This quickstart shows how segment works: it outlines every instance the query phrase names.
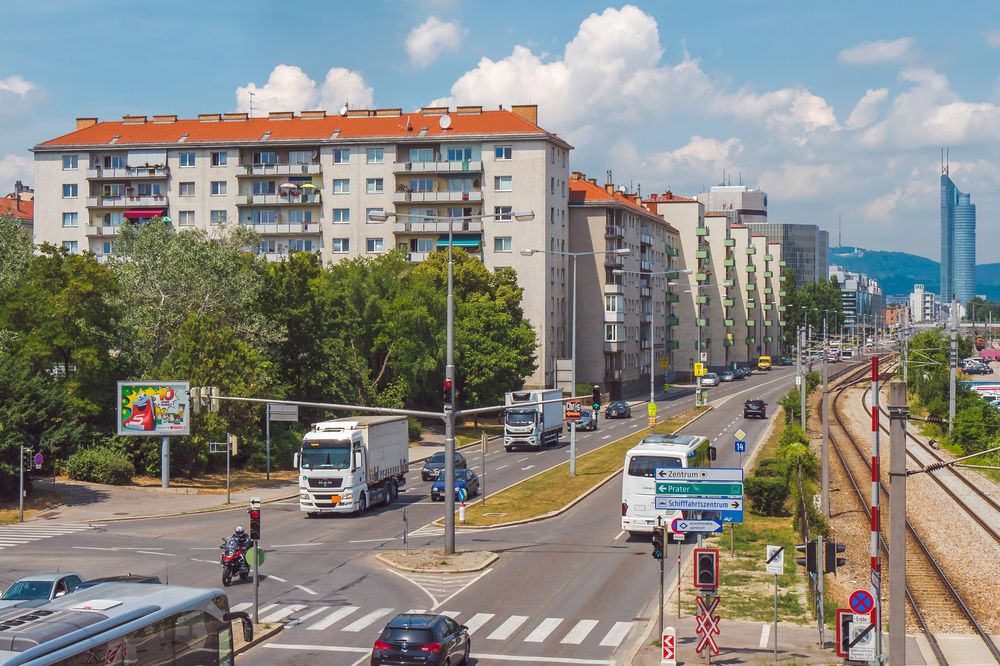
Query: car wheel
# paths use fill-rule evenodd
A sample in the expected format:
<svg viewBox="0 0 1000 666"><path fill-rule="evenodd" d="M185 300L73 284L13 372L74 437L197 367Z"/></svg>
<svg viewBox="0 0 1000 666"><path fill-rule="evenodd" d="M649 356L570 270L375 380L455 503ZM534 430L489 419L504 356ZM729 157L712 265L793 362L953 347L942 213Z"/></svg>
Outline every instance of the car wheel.
<svg viewBox="0 0 1000 666"><path fill-rule="evenodd" d="M471 649L471 643L467 640L465 648L464 655L460 663L464 665L468 663L469 658Z"/></svg>

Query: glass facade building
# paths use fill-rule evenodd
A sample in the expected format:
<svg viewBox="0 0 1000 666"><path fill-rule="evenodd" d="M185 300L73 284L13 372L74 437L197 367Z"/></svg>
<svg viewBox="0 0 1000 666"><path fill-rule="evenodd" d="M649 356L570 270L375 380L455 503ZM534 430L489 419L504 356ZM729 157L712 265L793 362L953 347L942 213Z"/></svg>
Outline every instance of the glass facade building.
<svg viewBox="0 0 1000 666"><path fill-rule="evenodd" d="M786 266L793 269L795 274L795 287L800 287L806 283L828 278L828 258L829 232L822 230L816 225L807 224L751 223L746 225L755 233L764 235L769 242L780 243L782 247L782 259L786 262Z"/></svg>
<svg viewBox="0 0 1000 666"><path fill-rule="evenodd" d="M946 171L941 177L941 289L942 301L950 302L953 298L963 305L969 302L975 295L976 210L970 194L960 192Z"/></svg>

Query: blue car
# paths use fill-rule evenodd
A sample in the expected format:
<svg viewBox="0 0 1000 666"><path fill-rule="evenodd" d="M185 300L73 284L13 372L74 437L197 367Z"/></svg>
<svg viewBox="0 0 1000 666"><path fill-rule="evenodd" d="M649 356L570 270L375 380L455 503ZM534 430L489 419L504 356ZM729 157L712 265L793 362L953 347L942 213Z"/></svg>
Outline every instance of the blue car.
<svg viewBox="0 0 1000 666"><path fill-rule="evenodd" d="M474 471L467 469L455 469L455 487L464 489L468 499L479 494L480 490L480 483L478 478ZM443 470L436 479L431 488L431 499L434 501L444 501L445 473Z"/></svg>

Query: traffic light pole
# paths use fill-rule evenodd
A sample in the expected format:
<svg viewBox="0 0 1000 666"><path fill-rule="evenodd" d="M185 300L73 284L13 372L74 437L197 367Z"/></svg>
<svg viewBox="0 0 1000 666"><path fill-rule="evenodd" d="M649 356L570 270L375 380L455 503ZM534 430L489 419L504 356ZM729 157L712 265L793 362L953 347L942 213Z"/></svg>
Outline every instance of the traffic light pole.
<svg viewBox="0 0 1000 666"><path fill-rule="evenodd" d="M666 536L665 529L663 532L663 551L659 563L660 567L659 576L659 607L658 611L659 621L659 636L663 636L664 623L665 583ZM657 517L657 528L663 530L663 517L661 515Z"/></svg>
<svg viewBox="0 0 1000 666"><path fill-rule="evenodd" d="M819 646L821 649L825 648L825 643L824 594L824 547L822 534L818 534L816 542L817 574L817 606L816 610L817 614L819 638Z"/></svg>
<svg viewBox="0 0 1000 666"><path fill-rule="evenodd" d="M20 444L19 463L19 522L24 523L24 446Z"/></svg>
<svg viewBox="0 0 1000 666"><path fill-rule="evenodd" d="M258 543L255 539L253 543L255 553L254 564L254 594L253 605L254 609L253 616L253 624L259 624L259 558Z"/></svg>
<svg viewBox="0 0 1000 666"><path fill-rule="evenodd" d="M906 420L908 415L905 382L893 381L890 385L889 407L890 423L890 495L892 500L889 507L890 545L889 565L890 577L889 604L889 624L891 628L905 626L905 582L906 578L905 543L906 484L905 453ZM889 658L891 666L902 666L905 662L905 631L894 631L890 633Z"/></svg>
<svg viewBox="0 0 1000 666"><path fill-rule="evenodd" d="M445 521L445 555L453 555L455 551L455 428L454 397L455 393L454 336L453 254L453 219L448 222L448 256L447 277L448 283L446 329L446 357L445 380L448 385L448 395L444 405L445 419L445 481L444 485L445 507L444 515Z"/></svg>

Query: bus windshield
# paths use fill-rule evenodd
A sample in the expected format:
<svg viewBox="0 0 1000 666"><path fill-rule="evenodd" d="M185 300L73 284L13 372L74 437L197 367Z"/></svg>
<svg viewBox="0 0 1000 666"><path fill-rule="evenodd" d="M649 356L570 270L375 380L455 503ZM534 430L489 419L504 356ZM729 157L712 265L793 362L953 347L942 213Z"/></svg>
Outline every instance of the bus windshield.
<svg viewBox="0 0 1000 666"><path fill-rule="evenodd" d="M302 448L301 469L348 469L351 465L351 448L347 446L330 447Z"/></svg>
<svg viewBox="0 0 1000 666"><path fill-rule="evenodd" d="M680 457L666 456L635 455L629 461L628 476L647 478L653 478L657 467L664 468L679 468L683 467L683 463Z"/></svg>

